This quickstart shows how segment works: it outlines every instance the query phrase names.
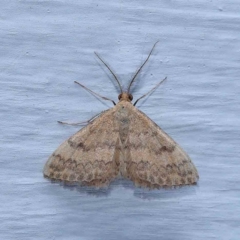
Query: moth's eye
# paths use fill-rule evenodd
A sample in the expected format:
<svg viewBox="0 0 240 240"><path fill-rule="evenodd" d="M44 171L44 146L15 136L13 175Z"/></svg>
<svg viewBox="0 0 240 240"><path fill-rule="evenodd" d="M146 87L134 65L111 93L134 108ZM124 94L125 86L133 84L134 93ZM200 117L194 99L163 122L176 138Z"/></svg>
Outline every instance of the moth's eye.
<svg viewBox="0 0 240 240"><path fill-rule="evenodd" d="M133 99L133 98L132 94L129 94L129 98L131 102Z"/></svg>
<svg viewBox="0 0 240 240"><path fill-rule="evenodd" d="M120 100L122 98L122 94L123 93L119 94L118 99Z"/></svg>

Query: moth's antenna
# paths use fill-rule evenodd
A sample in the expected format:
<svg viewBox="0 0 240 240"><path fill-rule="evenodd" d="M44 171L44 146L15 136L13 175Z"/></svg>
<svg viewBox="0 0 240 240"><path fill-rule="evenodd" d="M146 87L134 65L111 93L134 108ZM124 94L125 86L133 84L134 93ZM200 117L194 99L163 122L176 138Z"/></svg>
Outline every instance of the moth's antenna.
<svg viewBox="0 0 240 240"><path fill-rule="evenodd" d="M88 88L76 81L73 82L76 83L86 90L92 94L105 100L109 100L110 101L115 105L117 104L112 100L106 97L104 97L99 94L94 92Z"/></svg>
<svg viewBox="0 0 240 240"><path fill-rule="evenodd" d="M136 100L134 104L133 105L135 106L139 100L143 98L149 94L150 94L161 84L168 78L166 76L164 79L160 81L157 85L148 92Z"/></svg>
<svg viewBox="0 0 240 240"><path fill-rule="evenodd" d="M130 89L134 81L138 74L146 63L150 57L156 45L159 41L157 41L153 46L147 58L141 66L137 71L133 77L129 85L128 90L127 92L130 93Z"/></svg>
<svg viewBox="0 0 240 240"><path fill-rule="evenodd" d="M119 81L116 75L111 69L104 61L96 52L94 52L95 54L99 59L107 68L109 70L116 80L118 84L121 91L122 94L123 92L123 91Z"/></svg>

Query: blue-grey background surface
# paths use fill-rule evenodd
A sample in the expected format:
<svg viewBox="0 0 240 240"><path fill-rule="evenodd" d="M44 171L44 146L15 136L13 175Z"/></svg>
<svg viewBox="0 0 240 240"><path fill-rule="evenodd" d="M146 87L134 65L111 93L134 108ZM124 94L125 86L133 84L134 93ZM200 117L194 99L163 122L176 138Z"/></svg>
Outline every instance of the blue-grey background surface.
<svg viewBox="0 0 240 240"><path fill-rule="evenodd" d="M103 0L99 1L32 1L28 0L12 1L2 0L0 12L0 120L0 239L48 239L69 240L128 239L177 239L213 239L240 240L240 116L240 4L238 0L217 0L175 1L167 0L137 1L118 0L114 1ZM148 91L167 75L168 80L151 95L139 103L138 107L157 123L187 151L199 171L200 177L198 186L169 190L160 190L152 191L136 188L129 182L115 182L109 189L97 190L86 188L66 187L58 183L52 183L42 177L42 169L49 155L67 138L77 131L79 127L60 125L56 120L83 121L112 106L111 102L100 101L72 81L76 80L102 95L116 100L119 92L113 78L92 52L97 51L117 74L125 88L136 70L145 59L152 46L158 39L159 43L148 63L139 76L132 92L135 99Z"/></svg>

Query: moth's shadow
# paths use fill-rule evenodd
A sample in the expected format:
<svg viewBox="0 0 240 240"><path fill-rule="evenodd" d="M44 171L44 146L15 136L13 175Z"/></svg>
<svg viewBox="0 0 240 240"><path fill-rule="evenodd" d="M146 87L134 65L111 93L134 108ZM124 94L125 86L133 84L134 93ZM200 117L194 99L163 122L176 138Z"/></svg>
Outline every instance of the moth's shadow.
<svg viewBox="0 0 240 240"><path fill-rule="evenodd" d="M174 187L170 188L169 186L168 188L152 189L140 187L135 186L133 182L125 179L118 179L111 184L113 189L120 187L125 187L123 188L132 190L134 196L141 199L145 199L149 200L154 199L169 199L182 197L196 194L196 188L198 187L197 185Z"/></svg>
<svg viewBox="0 0 240 240"><path fill-rule="evenodd" d="M185 197L191 195L195 195L196 191L197 185L186 186L170 188L154 189L150 189L146 188L136 187L133 182L125 179L117 179L112 182L111 182L109 186L100 188L92 187L88 186L84 186L77 183L73 183L50 180L53 184L57 184L64 188L64 189L72 191L76 191L82 194L93 195L91 196L100 197L106 197L110 195L112 191L123 188L127 190L131 190L132 191L134 196L141 199L145 199L149 200L154 199L172 199L181 197Z"/></svg>

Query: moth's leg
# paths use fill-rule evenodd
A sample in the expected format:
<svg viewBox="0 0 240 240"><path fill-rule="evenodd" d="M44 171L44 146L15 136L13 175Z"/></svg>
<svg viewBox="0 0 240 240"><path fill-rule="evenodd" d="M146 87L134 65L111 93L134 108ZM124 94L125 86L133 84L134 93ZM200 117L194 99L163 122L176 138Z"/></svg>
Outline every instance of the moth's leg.
<svg viewBox="0 0 240 240"><path fill-rule="evenodd" d="M157 85L148 92L140 97L140 98L137 99L133 105L135 106L139 100L150 94L154 91L156 91L154 90L168 78L166 76L164 79L160 81Z"/></svg>
<svg viewBox="0 0 240 240"><path fill-rule="evenodd" d="M79 125L83 125L91 123L91 122L102 114L106 112L107 111L109 110L106 110L102 111L103 112L97 114L88 120L86 121L74 123L70 123L61 121L57 121L58 123L63 124L75 126Z"/></svg>
<svg viewBox="0 0 240 240"><path fill-rule="evenodd" d="M84 122L79 122L73 123L60 121L56 121L61 124L76 126L79 125L83 125L88 123L88 121Z"/></svg>
<svg viewBox="0 0 240 240"><path fill-rule="evenodd" d="M110 101L115 105L117 104L112 100L106 97L102 96L99 94L94 92L80 83L76 81L73 82L79 85L86 90L91 93L91 94L101 98L105 100L109 100Z"/></svg>

